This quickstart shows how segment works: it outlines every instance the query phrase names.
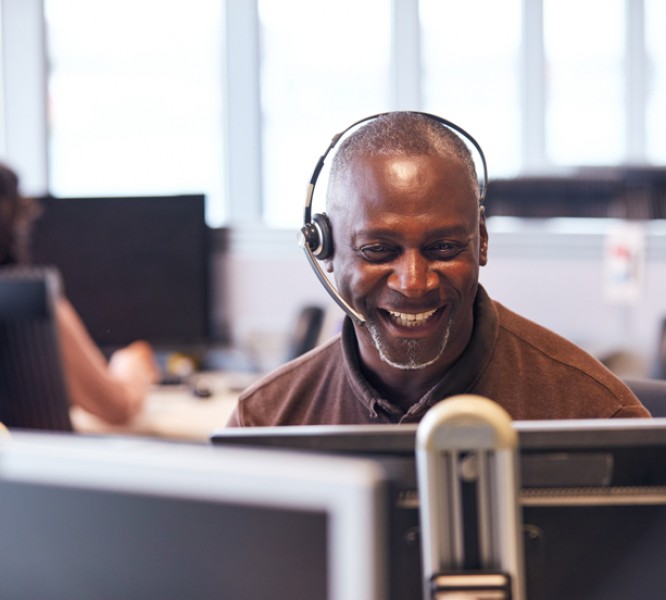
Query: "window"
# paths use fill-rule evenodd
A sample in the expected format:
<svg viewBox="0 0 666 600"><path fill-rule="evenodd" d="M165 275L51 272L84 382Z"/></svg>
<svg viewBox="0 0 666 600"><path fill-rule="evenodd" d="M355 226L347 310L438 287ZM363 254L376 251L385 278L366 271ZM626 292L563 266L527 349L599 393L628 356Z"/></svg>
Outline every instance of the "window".
<svg viewBox="0 0 666 600"><path fill-rule="evenodd" d="M663 109L666 105L666 38L663 34L664 24L666 24L666 4L661 0L646 0L645 20L646 28L647 74L647 155L649 162L666 164L666 113Z"/></svg>
<svg viewBox="0 0 666 600"><path fill-rule="evenodd" d="M64 196L205 193L209 199L207 213L210 225L253 223L292 228L299 223L306 184L316 161L333 135L363 116L403 106L433 112L468 128L487 153L490 177L546 172L577 165L619 165L629 158L666 164L666 44L662 31L666 18L666 4L661 0L344 0L329 3L306 0L105 0L25 0L46 10L50 73L49 82L48 148L51 192ZM12 94L28 95L15 79L27 76L25 68L7 69L13 56L26 56L21 36L5 36L5 107L18 105ZM44 147L21 155L39 157L43 174ZM23 120L41 119L39 102ZM30 180L30 165L19 165L26 181ZM4 17L22 18L22 11L4 11ZM5 141L7 160L12 160L11 139ZM14 124L17 120L5 109L4 122ZM315 202L321 210L323 178ZM4 30L15 31L15 24L7 22ZM227 82L231 70L237 79Z"/></svg>
<svg viewBox="0 0 666 600"><path fill-rule="evenodd" d="M624 0L544 0L544 24L546 87L545 123L546 127L546 153L552 164L568 166L575 165L616 164L625 158L624 50Z"/></svg>
<svg viewBox="0 0 666 600"><path fill-rule="evenodd" d="M263 125L263 216L266 223L273 226L293 226L300 223L307 185L317 160L335 134L365 116L389 109L390 5L389 0L338 0L324 3L307 0L259 0L259 11L262 35L261 98ZM318 186L316 202L321 202L324 196ZM314 210L324 210L323 203Z"/></svg>
<svg viewBox="0 0 666 600"><path fill-rule="evenodd" d="M482 146L488 162L490 177L514 175L520 170L520 88L521 0L465 0L420 0L420 15L422 31L424 104L427 110L455 122L470 132Z"/></svg>
<svg viewBox="0 0 666 600"><path fill-rule="evenodd" d="M210 223L220 223L224 220L223 183L224 171L222 143L222 62L223 18L220 0L115 0L111 2L89 2L85 0L46 0L46 12L49 35L49 59L51 66L49 86L49 144L51 192L57 196L205 193L209 200L206 214Z"/></svg>

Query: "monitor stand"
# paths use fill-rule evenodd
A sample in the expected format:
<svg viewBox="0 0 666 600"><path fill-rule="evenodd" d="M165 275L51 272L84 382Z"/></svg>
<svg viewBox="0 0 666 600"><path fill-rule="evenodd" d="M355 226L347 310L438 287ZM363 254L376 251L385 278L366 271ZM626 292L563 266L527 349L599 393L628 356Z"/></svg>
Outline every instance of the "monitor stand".
<svg viewBox="0 0 666 600"><path fill-rule="evenodd" d="M420 498L424 587L424 600L467 599L524 600L522 530L518 499L517 458L518 438L508 414L496 403L478 396L467 395L453 397L432 407L418 427L416 445L418 487Z"/></svg>

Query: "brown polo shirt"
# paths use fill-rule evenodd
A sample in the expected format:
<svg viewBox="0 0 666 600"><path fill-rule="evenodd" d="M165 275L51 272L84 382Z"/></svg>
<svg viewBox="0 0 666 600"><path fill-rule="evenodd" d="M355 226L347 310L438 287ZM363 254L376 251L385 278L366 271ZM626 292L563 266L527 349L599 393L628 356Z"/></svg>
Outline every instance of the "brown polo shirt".
<svg viewBox="0 0 666 600"><path fill-rule="evenodd" d="M244 391L227 426L265 426L288 425L417 423L434 403L454 395L468 393L484 396L497 402L516 420L650 417L649 413L626 386L597 360L564 338L512 312L490 298L480 285L475 303L474 328L470 341L464 352L431 390L406 412L378 393L361 374L355 331L350 320L345 318L342 333L323 345L277 369Z"/></svg>

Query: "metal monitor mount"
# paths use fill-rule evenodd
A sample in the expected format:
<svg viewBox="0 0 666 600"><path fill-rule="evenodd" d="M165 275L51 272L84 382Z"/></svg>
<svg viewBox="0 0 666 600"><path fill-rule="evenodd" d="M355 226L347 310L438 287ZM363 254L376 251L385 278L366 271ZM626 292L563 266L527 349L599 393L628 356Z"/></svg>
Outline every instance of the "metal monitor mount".
<svg viewBox="0 0 666 600"><path fill-rule="evenodd" d="M436 404L428 412L418 427L416 444L418 485L420 500L424 586L424 600L525 600L523 567L522 528L518 500L517 437L509 416L498 404L479 396L465 395L452 397Z"/></svg>

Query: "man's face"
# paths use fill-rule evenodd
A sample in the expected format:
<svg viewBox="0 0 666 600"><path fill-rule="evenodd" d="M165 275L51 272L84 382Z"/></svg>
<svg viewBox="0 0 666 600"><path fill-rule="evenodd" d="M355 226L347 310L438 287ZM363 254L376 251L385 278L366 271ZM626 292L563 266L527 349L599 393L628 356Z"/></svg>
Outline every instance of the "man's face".
<svg viewBox="0 0 666 600"><path fill-rule="evenodd" d="M329 209L333 229L335 253L326 266L334 273L341 294L367 319L365 327L356 326L362 360L367 366L380 373L386 369L420 369L431 365L446 367L465 349L473 327L473 304L477 289L479 269L487 260L487 233L472 183L459 158L452 155L447 157L435 156L387 157L360 157L354 160L348 177L338 185L336 198Z"/></svg>

